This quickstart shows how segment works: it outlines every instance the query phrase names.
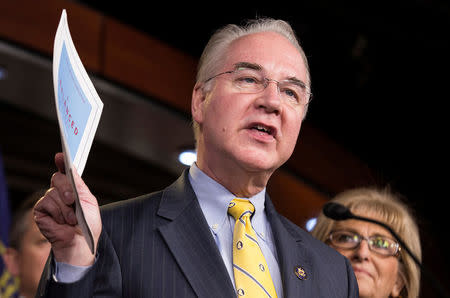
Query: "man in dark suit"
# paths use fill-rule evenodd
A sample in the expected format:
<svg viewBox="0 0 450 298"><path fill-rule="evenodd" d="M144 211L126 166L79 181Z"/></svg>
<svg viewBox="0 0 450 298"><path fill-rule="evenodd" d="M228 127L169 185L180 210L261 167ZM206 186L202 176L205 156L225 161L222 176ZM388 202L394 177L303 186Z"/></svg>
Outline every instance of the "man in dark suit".
<svg viewBox="0 0 450 298"><path fill-rule="evenodd" d="M63 155L57 154L54 160L60 171L53 175L51 188L35 207L35 218L40 229L52 244L52 252L43 275L38 293L39 297L257 297L357 297L357 284L350 265L346 259L277 213L266 193L266 186L270 177L292 154L310 98L310 80L307 60L290 26L286 22L269 19L258 19L243 27L229 25L216 32L209 41L202 55L192 98L192 114L197 145L197 162L170 186L161 191L99 208L96 200L79 176L74 176L87 222L94 236L95 255L92 255L79 229L71 206L73 199L71 187L63 173ZM241 250L243 243L232 238L236 220L226 212L235 197L251 202L254 207L251 212L252 240L264 260L254 265L270 278L264 282L246 273L248 288L237 271L246 272L236 261L234 249ZM241 216L235 225L245 222ZM269 284L273 291L266 290Z"/></svg>

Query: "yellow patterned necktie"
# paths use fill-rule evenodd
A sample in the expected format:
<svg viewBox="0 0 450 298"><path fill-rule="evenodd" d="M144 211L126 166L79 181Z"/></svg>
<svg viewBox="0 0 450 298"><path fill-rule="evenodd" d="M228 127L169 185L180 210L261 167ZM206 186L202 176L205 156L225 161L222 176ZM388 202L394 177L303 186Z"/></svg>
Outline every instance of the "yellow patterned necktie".
<svg viewBox="0 0 450 298"><path fill-rule="evenodd" d="M233 268L236 288L238 296L242 296L246 298L277 297L268 266L257 241L257 236L251 225L250 217L254 212L254 207L248 200L235 198L229 205L228 212L236 219L233 236Z"/></svg>

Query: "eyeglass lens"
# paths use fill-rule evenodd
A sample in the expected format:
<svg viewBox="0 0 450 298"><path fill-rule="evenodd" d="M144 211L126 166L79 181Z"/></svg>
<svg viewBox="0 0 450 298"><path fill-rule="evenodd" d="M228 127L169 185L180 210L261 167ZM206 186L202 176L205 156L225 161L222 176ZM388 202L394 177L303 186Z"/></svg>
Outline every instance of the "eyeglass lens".
<svg viewBox="0 0 450 298"><path fill-rule="evenodd" d="M261 92L272 82L276 84L280 95L282 99L292 104L301 105L305 105L309 103L310 97L310 93L303 83L292 80L288 80L278 81L266 78L264 76L261 71L247 68L239 68L231 73L233 85L238 88L241 92L250 93L256 93Z"/></svg>
<svg viewBox="0 0 450 298"><path fill-rule="evenodd" d="M365 237L353 232L342 231L331 232L330 237L331 243L337 247L353 249L359 246L362 240L366 240L371 250L383 255L395 255L398 251L398 243L391 239L383 236L377 235Z"/></svg>

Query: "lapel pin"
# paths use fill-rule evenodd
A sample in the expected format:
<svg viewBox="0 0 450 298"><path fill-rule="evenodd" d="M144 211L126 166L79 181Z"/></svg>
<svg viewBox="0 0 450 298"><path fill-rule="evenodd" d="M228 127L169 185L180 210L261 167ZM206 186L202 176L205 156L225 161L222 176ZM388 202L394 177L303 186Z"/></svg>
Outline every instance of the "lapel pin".
<svg viewBox="0 0 450 298"><path fill-rule="evenodd" d="M307 279L307 275L305 271L302 267L298 266L295 269L295 275L301 280L305 280Z"/></svg>

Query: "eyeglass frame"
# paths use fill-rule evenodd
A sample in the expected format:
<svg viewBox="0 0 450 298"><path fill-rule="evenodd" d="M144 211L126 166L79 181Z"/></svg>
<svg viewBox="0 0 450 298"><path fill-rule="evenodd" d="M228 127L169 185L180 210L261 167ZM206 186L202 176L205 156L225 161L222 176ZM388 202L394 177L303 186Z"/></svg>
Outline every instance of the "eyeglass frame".
<svg viewBox="0 0 450 298"><path fill-rule="evenodd" d="M284 82L273 79L268 78L264 76L263 77L264 82L262 86L264 87L261 91L257 92L247 93L250 94L255 94L264 91L268 86L270 82L274 82L276 83L278 92L280 92L280 88L279 86L280 82ZM232 70L222 72L211 77L203 81L204 84L222 75L234 73L240 70L240 67L238 67ZM306 91L309 95L306 104L303 104L299 102L299 105L304 106L308 106L311 101L313 97L313 94L308 86L302 82L300 81L303 86L300 87L305 88ZM253 68L245 67L241 67L244 68L251 69Z"/></svg>
<svg viewBox="0 0 450 298"><path fill-rule="evenodd" d="M401 248L400 244L395 240L391 238L385 236L377 235L367 237L359 234L359 233L352 231L340 230L336 230L330 232L327 239L330 243L339 248L350 250L356 249L360 246L362 241L364 240L367 242L369 250L379 255L384 256L392 256L396 257L400 256ZM371 238L375 238L373 237L379 237L384 239L388 239L394 243L396 249L394 253L392 254L383 254L375 250L370 243ZM336 233L340 233L338 232L345 232L357 236L359 240L354 247L344 247L337 245L334 244L332 234Z"/></svg>

